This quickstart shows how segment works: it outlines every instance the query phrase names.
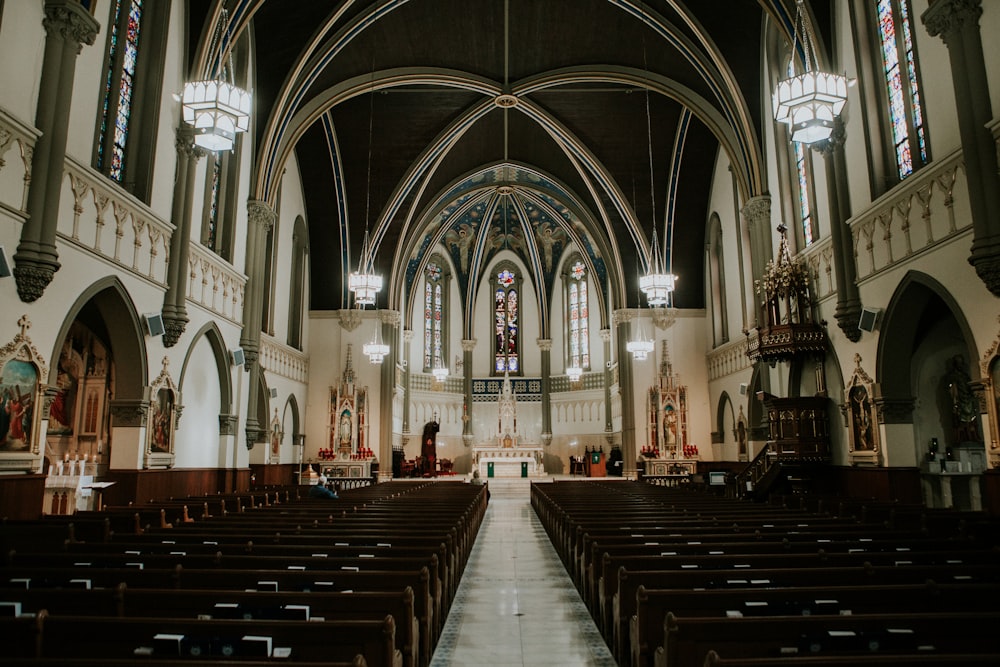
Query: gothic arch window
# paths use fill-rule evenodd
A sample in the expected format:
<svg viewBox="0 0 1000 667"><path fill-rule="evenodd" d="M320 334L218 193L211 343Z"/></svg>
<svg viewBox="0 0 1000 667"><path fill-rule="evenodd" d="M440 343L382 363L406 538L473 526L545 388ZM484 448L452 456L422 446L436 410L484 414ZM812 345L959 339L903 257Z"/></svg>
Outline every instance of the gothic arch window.
<svg viewBox="0 0 1000 667"><path fill-rule="evenodd" d="M423 351L423 369L428 372L438 367L447 367L448 298L450 277L447 263L436 253L429 260L424 271L424 282Z"/></svg>
<svg viewBox="0 0 1000 667"><path fill-rule="evenodd" d="M928 162L927 143L922 106L920 98L917 63L913 35L912 16L908 0L872 0L877 30L880 56L880 71L883 82L885 104L893 153L899 180L903 179Z"/></svg>
<svg viewBox="0 0 1000 667"><path fill-rule="evenodd" d="M294 222L292 240L291 273L288 316L288 329L287 342L289 346L302 350L302 323L306 297L305 293L308 249L308 238L305 224L302 217L298 216Z"/></svg>
<svg viewBox="0 0 1000 667"><path fill-rule="evenodd" d="M796 233L800 248L809 247L818 237L818 232L814 207L814 201L812 159L811 152L800 142L789 142L793 155L795 168L794 170L797 219L799 223Z"/></svg>
<svg viewBox="0 0 1000 667"><path fill-rule="evenodd" d="M520 327L520 295L521 281L513 265L505 263L496 267L493 277L494 338L495 336L494 353L495 359L493 369L495 375L501 375L505 373L520 373L520 348L521 344Z"/></svg>
<svg viewBox="0 0 1000 667"><path fill-rule="evenodd" d="M112 0L108 21L107 40L93 161L95 168L144 201L148 201L153 162L157 119L169 14L169 3L152 3L141 0Z"/></svg>
<svg viewBox="0 0 1000 667"><path fill-rule="evenodd" d="M566 366L584 369L590 369L589 293L588 273L580 255L576 254L567 260L563 274L565 301L566 347Z"/></svg>
<svg viewBox="0 0 1000 667"><path fill-rule="evenodd" d="M729 328L726 298L725 267L721 221L717 214L713 212L709 224L708 263L709 278L707 285L712 316L713 337L715 346L721 345L729 341L728 334Z"/></svg>

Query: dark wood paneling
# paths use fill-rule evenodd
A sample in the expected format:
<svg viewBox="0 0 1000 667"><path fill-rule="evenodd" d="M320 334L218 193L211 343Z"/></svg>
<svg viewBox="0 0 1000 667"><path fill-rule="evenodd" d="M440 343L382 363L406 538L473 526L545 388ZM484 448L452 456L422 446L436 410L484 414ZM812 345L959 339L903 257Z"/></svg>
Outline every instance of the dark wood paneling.
<svg viewBox="0 0 1000 667"><path fill-rule="evenodd" d="M42 513L46 475L12 475L10 476L0 476L0 517L15 520L36 519L41 517Z"/></svg>
<svg viewBox="0 0 1000 667"><path fill-rule="evenodd" d="M839 495L853 498L905 503L923 503L920 482L920 470L915 467L838 467Z"/></svg>
<svg viewBox="0 0 1000 667"><path fill-rule="evenodd" d="M270 486L277 485L290 485L296 483L299 464L273 464L269 465L257 464L251 464L250 467L252 478L252 484L256 486L266 485Z"/></svg>
<svg viewBox="0 0 1000 667"><path fill-rule="evenodd" d="M986 471L983 476L983 508L993 516L1000 517L1000 469L992 469Z"/></svg>
<svg viewBox="0 0 1000 667"><path fill-rule="evenodd" d="M112 481L116 483L104 492L104 503L108 505L126 505L130 503L143 504L155 500L187 497L248 490L250 486L250 477L251 473L249 469L207 469L123 470L112 470L104 477L108 481Z"/></svg>

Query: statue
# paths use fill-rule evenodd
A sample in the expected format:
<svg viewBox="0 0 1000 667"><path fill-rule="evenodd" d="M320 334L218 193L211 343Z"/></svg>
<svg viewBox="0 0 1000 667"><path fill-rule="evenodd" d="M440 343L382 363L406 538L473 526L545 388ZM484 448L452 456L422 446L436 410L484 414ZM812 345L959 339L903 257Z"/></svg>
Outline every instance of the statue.
<svg viewBox="0 0 1000 667"><path fill-rule="evenodd" d="M970 385L971 381L962 355L956 355L948 361L948 370L945 377L951 406L951 415L954 444L965 442L981 442L978 429L977 420L979 411L978 402Z"/></svg>

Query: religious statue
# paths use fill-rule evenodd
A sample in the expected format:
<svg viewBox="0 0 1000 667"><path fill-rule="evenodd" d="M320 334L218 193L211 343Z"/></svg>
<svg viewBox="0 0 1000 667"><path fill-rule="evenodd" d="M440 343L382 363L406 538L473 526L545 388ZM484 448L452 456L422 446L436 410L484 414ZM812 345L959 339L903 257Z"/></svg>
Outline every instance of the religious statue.
<svg viewBox="0 0 1000 667"><path fill-rule="evenodd" d="M948 371L945 377L950 400L953 436L955 444L966 442L982 442L978 432L977 419L979 411L978 402L970 385L971 381L962 355L956 355L948 361Z"/></svg>

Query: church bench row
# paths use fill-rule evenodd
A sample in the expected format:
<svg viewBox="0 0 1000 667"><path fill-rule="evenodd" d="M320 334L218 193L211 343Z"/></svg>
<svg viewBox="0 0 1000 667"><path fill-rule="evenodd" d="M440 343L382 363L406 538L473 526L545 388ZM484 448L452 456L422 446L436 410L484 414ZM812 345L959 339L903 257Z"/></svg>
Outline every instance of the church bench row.
<svg viewBox="0 0 1000 667"><path fill-rule="evenodd" d="M663 642L655 651L654 667L684 667L703 664L712 649L721 655L780 658L784 654L823 654L847 656L873 654L970 653L997 654L1000 650L1000 639L996 632L996 625L1000 620L1000 613L933 612L929 613L858 614L839 616L791 616L727 618L709 617L680 617L669 613L664 620Z"/></svg>
<svg viewBox="0 0 1000 667"><path fill-rule="evenodd" d="M2 664L9 667L150 667L151 660L149 656L134 656L127 658L4 658ZM282 667L315 667L316 663L285 659L276 660L272 659L260 660L240 659L238 663L239 667L274 667L277 661ZM188 657L183 660L184 667L224 667L235 663L231 658L201 659ZM321 663L323 667L369 667L363 655L356 655L351 661L329 661Z"/></svg>
<svg viewBox="0 0 1000 667"><path fill-rule="evenodd" d="M35 632L11 636L9 643L12 654L23 657L58 658L79 658L83 657L123 659L147 652L154 662L168 664L191 657L224 657L237 664L243 656L257 660L271 657L274 649L289 649L288 656L298 662L323 663L329 661L352 662L357 655L363 655L369 667L403 667L402 655L395 647L395 623L390 615L380 620L312 621L262 621L256 620L151 618L84 616L60 616L43 611L34 618Z"/></svg>
<svg viewBox="0 0 1000 667"><path fill-rule="evenodd" d="M0 589L0 611L9 609L12 603L19 605L21 613L37 613L44 609L51 615L160 618L249 618L267 620L379 620L390 614L395 621L397 648L404 657L404 667L412 667L426 663L430 653L430 643L426 631L423 637L415 611L414 591L408 586L398 591L317 592L208 590L185 589L181 590L131 589L121 584L109 589L46 589L40 588Z"/></svg>
<svg viewBox="0 0 1000 667"><path fill-rule="evenodd" d="M180 566L185 573L194 570L229 572L298 571L306 572L319 579L335 577L345 571L377 571L382 572L399 571L406 572L426 568L430 575L430 583L435 613L440 614L444 595L437 555L431 554L405 556L351 557L342 558L310 557L289 558L249 555L217 556L193 554L148 554L144 555L122 554L26 553L13 555L3 572L16 571L22 566L36 568L78 568L80 578L86 578L93 570L129 568L167 570Z"/></svg>
<svg viewBox="0 0 1000 667"><path fill-rule="evenodd" d="M590 542L590 547L580 560L573 563L573 575L578 578L592 575L597 564L602 562L604 555L729 555L752 554L797 554L894 553L902 557L909 552L947 552L978 547L974 542L909 534L904 538L883 532L842 535L840 539L828 539L823 533L811 534L807 539L795 539L774 535L750 541L738 541L730 536L721 541L714 535L708 539L685 537L649 535L631 537L611 536Z"/></svg>
<svg viewBox="0 0 1000 667"><path fill-rule="evenodd" d="M123 583L128 589L156 589L190 591L204 590L219 591L338 592L399 591L411 586L414 592L414 607L425 646L432 646L438 637L442 614L431 592L430 576L426 568L412 571L340 571L324 573L282 570L262 571L215 570L186 570L179 567L172 569L109 568L105 569L60 568L19 568L4 573L3 587L48 588L52 589L83 588L98 588L113 589Z"/></svg>
<svg viewBox="0 0 1000 667"><path fill-rule="evenodd" d="M741 616L762 616L843 615L861 613L890 613L902 610L925 613L940 612L1000 612L1000 584L919 584L827 586L784 588L738 588L723 590L647 589L641 584L633 596L635 606L616 611L615 640L615 654L620 664L647 665L652 663L653 652L663 633L663 620L669 612L680 618L710 616L728 617Z"/></svg>
<svg viewBox="0 0 1000 667"><path fill-rule="evenodd" d="M885 654L836 656L828 655L788 656L777 658L740 657L724 658L714 651L709 651L701 667L895 667L969 667L975 665L1000 665L1000 653L967 654L903 654L893 655Z"/></svg>
<svg viewBox="0 0 1000 667"><path fill-rule="evenodd" d="M889 553L861 552L857 553L793 554L784 553L756 554L665 555L670 552L633 555L604 553L600 567L596 567L588 580L588 590L593 591L592 608L601 611L600 626L609 627L612 599L618 592L618 572L621 567L630 570L692 571L697 570L717 571L735 576L745 572L764 569L805 571L822 568L881 566L899 568L935 566L953 568L965 565L995 566L1000 573L1000 558L994 551L979 549L948 551Z"/></svg>

